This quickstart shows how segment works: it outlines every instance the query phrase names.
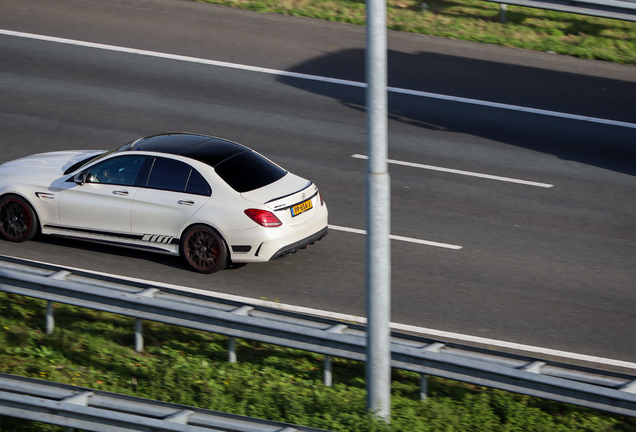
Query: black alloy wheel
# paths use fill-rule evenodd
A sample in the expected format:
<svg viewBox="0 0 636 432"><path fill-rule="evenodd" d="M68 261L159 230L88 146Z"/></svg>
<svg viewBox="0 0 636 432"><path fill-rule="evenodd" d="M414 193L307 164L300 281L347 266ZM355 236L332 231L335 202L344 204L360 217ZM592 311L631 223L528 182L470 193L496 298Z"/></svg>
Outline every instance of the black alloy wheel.
<svg viewBox="0 0 636 432"><path fill-rule="evenodd" d="M225 243L221 237L216 231L209 227L204 225L194 225L187 230L184 235L181 244L181 255L191 269L201 273L212 273L221 270L227 266L227 249Z"/></svg>
<svg viewBox="0 0 636 432"><path fill-rule="evenodd" d="M22 198L15 195L9 195L0 199L0 236L5 239L14 242L23 242L32 239L37 232L38 224L37 216L29 203Z"/></svg>

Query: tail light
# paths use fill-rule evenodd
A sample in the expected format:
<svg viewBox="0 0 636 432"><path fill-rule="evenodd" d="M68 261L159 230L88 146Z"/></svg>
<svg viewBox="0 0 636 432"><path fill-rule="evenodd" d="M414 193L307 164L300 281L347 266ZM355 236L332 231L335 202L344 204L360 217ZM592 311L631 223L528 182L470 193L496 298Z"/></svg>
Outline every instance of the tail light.
<svg viewBox="0 0 636 432"><path fill-rule="evenodd" d="M322 207L324 204L324 202L321 194L319 190L318 193L318 195L320 199L321 205Z"/></svg>
<svg viewBox="0 0 636 432"><path fill-rule="evenodd" d="M251 219L259 225L265 227L277 227L283 224L272 212L264 210L256 209L247 209L244 213Z"/></svg>

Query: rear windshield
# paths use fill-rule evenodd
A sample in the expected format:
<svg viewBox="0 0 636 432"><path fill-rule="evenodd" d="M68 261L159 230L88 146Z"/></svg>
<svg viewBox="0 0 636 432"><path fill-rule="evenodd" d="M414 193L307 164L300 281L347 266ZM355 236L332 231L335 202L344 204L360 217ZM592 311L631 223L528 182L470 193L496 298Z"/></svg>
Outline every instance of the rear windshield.
<svg viewBox="0 0 636 432"><path fill-rule="evenodd" d="M229 158L215 166L215 169L218 175L235 190L240 193L251 191L270 184L282 178L287 172L253 151L245 151Z"/></svg>

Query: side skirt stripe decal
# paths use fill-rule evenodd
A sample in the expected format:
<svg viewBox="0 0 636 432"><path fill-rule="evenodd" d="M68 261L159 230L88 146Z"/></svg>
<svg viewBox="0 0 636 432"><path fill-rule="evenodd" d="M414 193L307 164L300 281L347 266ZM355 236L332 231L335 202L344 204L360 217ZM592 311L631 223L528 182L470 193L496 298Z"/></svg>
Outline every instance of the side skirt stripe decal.
<svg viewBox="0 0 636 432"><path fill-rule="evenodd" d="M135 249L152 250L150 251L167 252L160 248L151 246L141 245L132 245L129 243L120 242L97 239L82 239L85 240L89 240L90 242L111 245L129 247L134 247ZM52 236L59 237L69 237L62 234L53 233Z"/></svg>
<svg viewBox="0 0 636 432"><path fill-rule="evenodd" d="M71 227L48 225L44 225L44 229L49 229L69 231L79 233L100 235L132 240L138 240L151 242L169 244L179 244L179 239L170 236L166 236L147 234L140 235L136 234L121 233L95 230Z"/></svg>

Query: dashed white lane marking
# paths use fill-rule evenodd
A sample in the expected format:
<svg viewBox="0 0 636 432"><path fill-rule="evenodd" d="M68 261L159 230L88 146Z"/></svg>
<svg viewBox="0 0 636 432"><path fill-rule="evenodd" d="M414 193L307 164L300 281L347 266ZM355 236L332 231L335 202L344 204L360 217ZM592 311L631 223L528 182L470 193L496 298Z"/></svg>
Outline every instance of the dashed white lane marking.
<svg viewBox="0 0 636 432"><path fill-rule="evenodd" d="M468 335L409 325L390 323L391 329L400 331L411 332L418 335L445 338L472 343L484 344L489 347L497 347L522 351L536 356L543 355L561 358L567 360L578 360L587 362L636 370L636 363L552 349ZM19 259L36 263L61 267L73 271L78 271L117 278L124 280L195 293L202 295L281 310L300 313L366 325L367 318L358 316L326 311L261 299L257 299L217 292L147 280L64 266L17 257L12 257Z"/></svg>
<svg viewBox="0 0 636 432"><path fill-rule="evenodd" d="M462 246L436 242L413 238L393 235L390 235L389 238L393 240L425 245L457 250L462 249ZM359 229L338 226L332 225L328 225L329 230L330 229L352 233L366 235L368 231Z"/></svg>
<svg viewBox="0 0 636 432"><path fill-rule="evenodd" d="M221 67L296 78L349 86L365 88L366 83L299 73L219 61L179 55L158 52L69 39L0 29L0 34L4 35L78 46L154 57ZM493 102L413 90L393 87L387 87L389 92L462 103L489 107L568 119L636 129L636 124L625 122L551 111Z"/></svg>
<svg viewBox="0 0 636 432"><path fill-rule="evenodd" d="M492 175L459 170L427 165L421 164L388 159L387 162L393 164L406 166L424 169L444 172L462 175L466 176L470 176L488 179L506 182L515 183L539 187L546 188L553 188L552 184L543 183L517 179ZM366 155L355 154L351 157L361 159L369 159Z"/></svg>

